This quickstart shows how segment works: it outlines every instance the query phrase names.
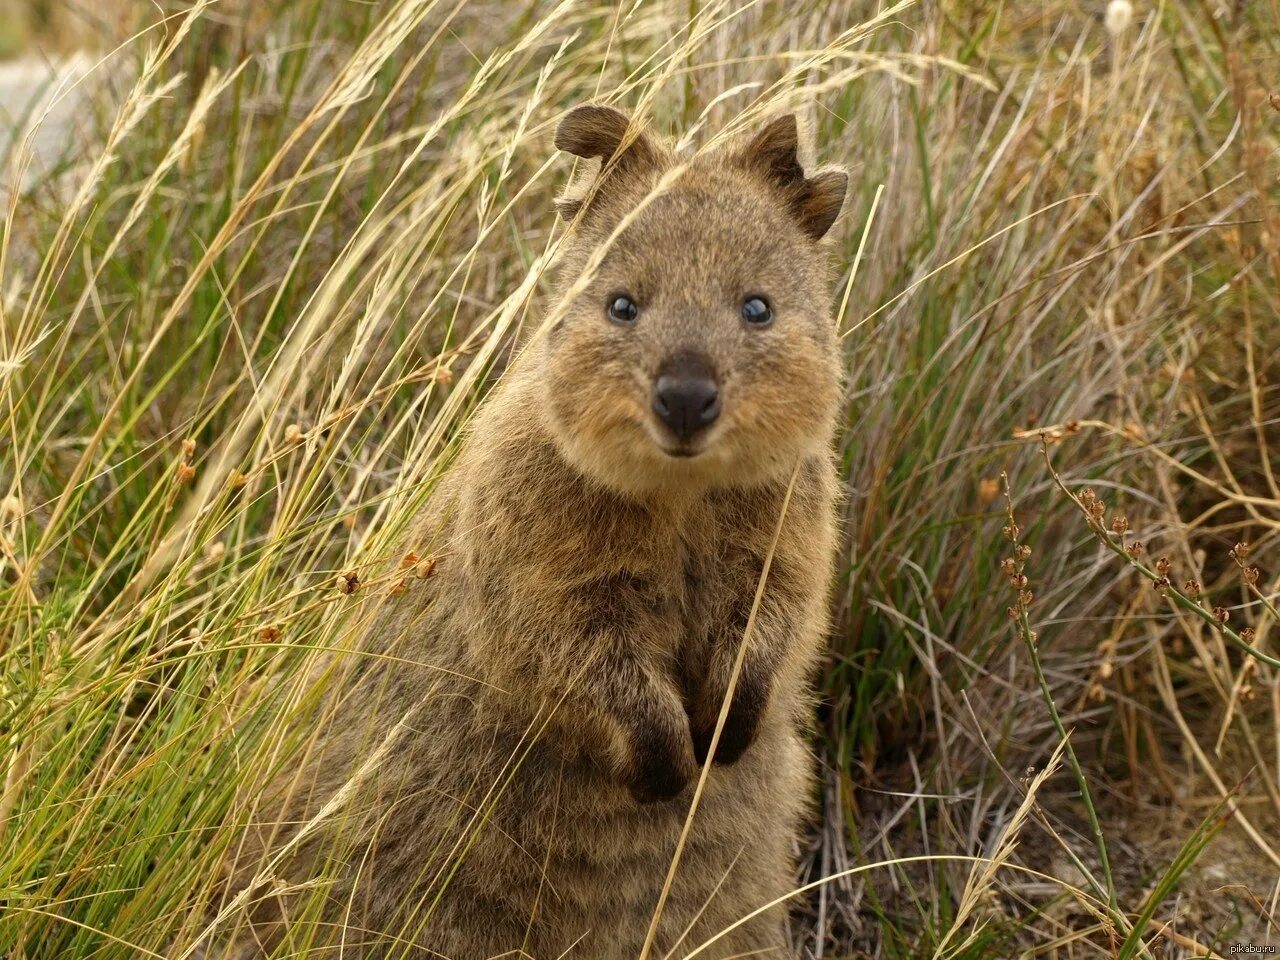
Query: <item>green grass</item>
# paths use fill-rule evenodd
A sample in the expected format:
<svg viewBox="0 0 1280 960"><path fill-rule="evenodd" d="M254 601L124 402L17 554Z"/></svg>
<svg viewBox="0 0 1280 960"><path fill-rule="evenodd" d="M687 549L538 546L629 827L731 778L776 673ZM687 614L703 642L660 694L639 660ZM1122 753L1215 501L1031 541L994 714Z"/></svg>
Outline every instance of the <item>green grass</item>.
<svg viewBox="0 0 1280 960"><path fill-rule="evenodd" d="M1088 482L1158 555L1271 652L1280 498L1271 446L1279 435L1275 122L1265 94L1280 35L1271 5L1138 4L1132 25L1112 37L1094 5L942 2L894 7L842 3L454 4L289 0L268 15L228 2L170 16L139 10L139 34L94 75L98 147L11 203L0 246L0 770L0 955L31 960L162 955L199 934L219 862L245 816L243 789L289 758L319 652L349 640L390 579L379 571L407 518L429 498L468 418L553 297L546 261L559 233L551 202L569 173L549 142L558 114L584 98L617 101L697 143L744 115L795 108L811 120L820 158L850 166L852 192L835 240L848 387L839 454L846 492L844 536L819 726L823 792L800 883L863 867L797 898L796 939L803 956L1151 956L1141 939L1163 931L1188 957L1233 915L1240 940L1266 936L1266 920L1235 883L1267 902L1279 823L1275 673L1163 598L1098 543L1039 458L1035 428L1054 427L1053 463L1072 491ZM1117 930L1071 865L1098 866L1075 779L1061 771L1040 786L1016 832L1021 844L973 886L970 856L989 856L1025 795L1021 776L1060 746L1009 608L1000 472L1009 473L1035 596L1026 610L1050 690L1083 768L1116 869ZM1248 540L1262 579L1250 592L1226 550ZM367 583L353 598L334 589L336 575L356 569ZM1210 922L1171 926L1188 899ZM1205 815L1225 801L1224 828L1211 843ZM1225 864L1227 881L1198 881L1198 868Z"/></svg>

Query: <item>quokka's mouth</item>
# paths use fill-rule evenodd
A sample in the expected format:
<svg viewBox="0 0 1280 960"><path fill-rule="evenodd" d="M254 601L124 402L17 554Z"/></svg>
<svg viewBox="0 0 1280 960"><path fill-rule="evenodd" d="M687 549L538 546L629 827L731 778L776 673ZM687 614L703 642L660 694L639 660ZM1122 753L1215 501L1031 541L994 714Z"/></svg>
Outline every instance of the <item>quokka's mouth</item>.
<svg viewBox="0 0 1280 960"><path fill-rule="evenodd" d="M699 449L695 449L687 447L675 447L673 448L664 448L664 453L673 458L680 459L691 459L698 456L703 452Z"/></svg>

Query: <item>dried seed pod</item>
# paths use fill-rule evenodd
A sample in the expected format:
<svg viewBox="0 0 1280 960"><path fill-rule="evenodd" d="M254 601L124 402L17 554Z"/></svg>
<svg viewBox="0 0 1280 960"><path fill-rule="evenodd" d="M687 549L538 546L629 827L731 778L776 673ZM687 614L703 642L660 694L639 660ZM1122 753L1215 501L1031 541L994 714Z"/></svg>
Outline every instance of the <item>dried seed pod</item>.
<svg viewBox="0 0 1280 960"><path fill-rule="evenodd" d="M1183 584L1183 592L1192 599L1198 599L1202 590L1202 585L1198 580L1190 579Z"/></svg>
<svg viewBox="0 0 1280 960"><path fill-rule="evenodd" d="M1257 584L1260 574L1260 570L1256 567L1245 567L1242 571L1242 578L1246 585L1253 586Z"/></svg>
<svg viewBox="0 0 1280 960"><path fill-rule="evenodd" d="M1246 627L1240 630L1239 635L1240 637L1245 643L1252 644L1256 638L1256 631L1251 627ZM1246 663L1251 663L1254 661L1251 660Z"/></svg>
<svg viewBox="0 0 1280 960"><path fill-rule="evenodd" d="M419 555L413 551L405 553L400 562L401 569L408 569L416 566L420 559Z"/></svg>
<svg viewBox="0 0 1280 960"><path fill-rule="evenodd" d="M1028 545L1024 544L1018 544L1015 549L1015 557L1018 562L1025 562L1030 558L1032 551Z"/></svg>
<svg viewBox="0 0 1280 960"><path fill-rule="evenodd" d="M228 487L233 490L237 490L242 488L247 485L249 479L247 475L236 469L234 469L229 472L227 483Z"/></svg>
<svg viewBox="0 0 1280 960"><path fill-rule="evenodd" d="M284 433L284 439L286 443L293 445L301 442L304 436L303 432L299 425L295 423L291 423L286 426Z"/></svg>
<svg viewBox="0 0 1280 960"><path fill-rule="evenodd" d="M1016 565L1013 558L1006 558L1001 561L1000 567L1002 572L1008 576L1013 576L1016 572Z"/></svg>
<svg viewBox="0 0 1280 960"><path fill-rule="evenodd" d="M1219 625L1225 625L1229 619L1229 612L1225 607L1218 606L1213 609L1213 616Z"/></svg>
<svg viewBox="0 0 1280 960"><path fill-rule="evenodd" d="M1015 522L1011 522L1005 524L1002 531L1005 538L1011 541L1016 541L1020 534L1020 530L1018 526Z"/></svg>
<svg viewBox="0 0 1280 960"><path fill-rule="evenodd" d="M388 592L389 596L398 597L407 591L407 579L402 577L398 579L389 587Z"/></svg>
<svg viewBox="0 0 1280 960"><path fill-rule="evenodd" d="M360 581L357 571L348 571L338 575L337 580L338 591L344 595L351 595L355 593L359 587Z"/></svg>
<svg viewBox="0 0 1280 960"><path fill-rule="evenodd" d="M1126 552L1130 557L1135 559L1143 555L1145 548L1144 542L1136 540L1126 546Z"/></svg>
<svg viewBox="0 0 1280 960"><path fill-rule="evenodd" d="M1156 571L1161 577L1165 577L1169 572L1171 565L1167 557L1162 556L1156 560L1155 567Z"/></svg>
<svg viewBox="0 0 1280 960"><path fill-rule="evenodd" d="M1028 578L1022 574L1014 574L1011 578L1011 583L1015 589L1022 590L1028 585Z"/></svg>
<svg viewBox="0 0 1280 960"><path fill-rule="evenodd" d="M194 467L184 461L177 465L176 478L178 482L184 484L189 482L194 478L196 471Z"/></svg>
<svg viewBox="0 0 1280 960"><path fill-rule="evenodd" d="M426 580L431 578L436 574L437 560L433 557L427 557L416 565L414 572L419 579Z"/></svg>
<svg viewBox="0 0 1280 960"><path fill-rule="evenodd" d="M1122 536L1129 530L1129 524L1127 518L1118 514L1113 518L1111 526L1113 531L1118 535Z"/></svg>
<svg viewBox="0 0 1280 960"><path fill-rule="evenodd" d="M182 443L182 456L184 460L190 460L194 454L196 449L196 441L192 438L187 438Z"/></svg>
<svg viewBox="0 0 1280 960"><path fill-rule="evenodd" d="M275 625L267 625L258 630L258 635L259 639L265 642L273 642L279 639L281 635L281 629Z"/></svg>

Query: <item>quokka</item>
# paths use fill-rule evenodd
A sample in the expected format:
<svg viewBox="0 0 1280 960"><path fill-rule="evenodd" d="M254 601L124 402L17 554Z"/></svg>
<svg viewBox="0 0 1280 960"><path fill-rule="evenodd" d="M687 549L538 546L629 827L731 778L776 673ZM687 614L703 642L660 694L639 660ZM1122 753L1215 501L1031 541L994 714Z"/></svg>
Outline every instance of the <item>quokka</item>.
<svg viewBox="0 0 1280 960"><path fill-rule="evenodd" d="M558 125L554 145L589 164L558 205L569 231L559 254L560 300L551 321L476 414L468 441L417 529L444 557L433 580L386 602L366 645L373 653L317 719L314 750L270 789L232 866L226 894L246 907L226 945L232 956L291 955L305 902L323 956L633 960L644 942L726 694L768 556L772 557L722 734L650 955L679 957L706 943L700 957L786 956L786 905L763 908L792 890L794 842L812 790L805 739L835 546L837 485L831 448L840 390L839 346L831 314L831 271L822 242L842 207L848 176L838 169L804 170L792 115L685 161L615 108L589 104L572 109Z"/></svg>

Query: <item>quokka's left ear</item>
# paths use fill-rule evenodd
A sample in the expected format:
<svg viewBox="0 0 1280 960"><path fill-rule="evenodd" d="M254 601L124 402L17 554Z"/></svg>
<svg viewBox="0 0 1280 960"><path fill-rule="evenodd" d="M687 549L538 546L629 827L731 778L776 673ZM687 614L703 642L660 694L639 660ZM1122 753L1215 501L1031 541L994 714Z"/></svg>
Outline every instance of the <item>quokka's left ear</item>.
<svg viewBox="0 0 1280 960"><path fill-rule="evenodd" d="M753 137L735 151L731 160L737 165L761 176L782 193L789 208L805 233L817 241L827 233L840 213L848 186L848 174L840 168L823 168L808 177L799 159L799 131L795 115L784 115L771 120Z"/></svg>

